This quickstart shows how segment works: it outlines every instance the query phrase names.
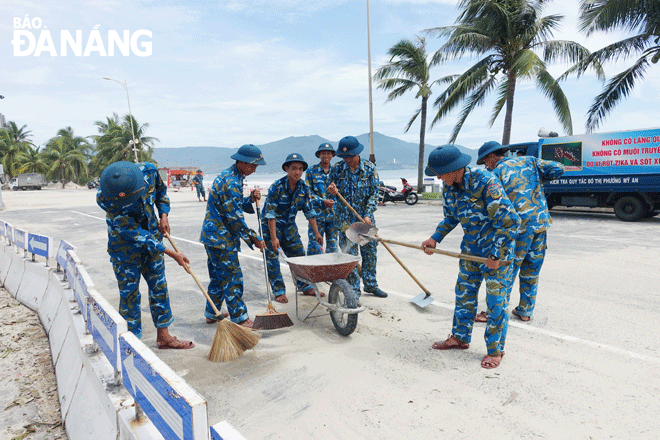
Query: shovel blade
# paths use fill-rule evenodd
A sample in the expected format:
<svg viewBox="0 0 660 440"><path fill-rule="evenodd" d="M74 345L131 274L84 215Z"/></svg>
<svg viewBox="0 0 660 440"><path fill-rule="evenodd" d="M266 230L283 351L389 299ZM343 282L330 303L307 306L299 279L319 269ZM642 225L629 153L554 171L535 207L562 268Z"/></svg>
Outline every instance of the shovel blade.
<svg viewBox="0 0 660 440"><path fill-rule="evenodd" d="M424 308L429 305L433 302L433 297L425 293L421 293L411 299L411 302L418 306L422 308Z"/></svg>
<svg viewBox="0 0 660 440"><path fill-rule="evenodd" d="M347 238L354 243L360 245L364 245L377 240L376 234L378 229L363 222L355 222L345 231Z"/></svg>

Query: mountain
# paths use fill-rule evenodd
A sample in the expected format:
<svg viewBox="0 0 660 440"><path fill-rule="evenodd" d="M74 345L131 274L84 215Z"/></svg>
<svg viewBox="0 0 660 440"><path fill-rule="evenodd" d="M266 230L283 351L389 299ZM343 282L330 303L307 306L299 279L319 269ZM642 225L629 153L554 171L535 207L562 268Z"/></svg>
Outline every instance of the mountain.
<svg viewBox="0 0 660 440"><path fill-rule="evenodd" d="M231 157L239 148L200 146L198 147L170 148L155 147L153 157L158 163L158 167L196 167L202 169L206 175L217 174L234 163ZM331 141L317 135L308 136L290 137L277 141L261 145L257 145L262 152L267 165L258 167L258 173L276 173L281 172L281 165L289 154L295 152L301 154L310 166L318 161L314 154L321 143L329 142L336 150L338 141ZM374 132L374 151L378 168L382 170L403 169L416 169L419 144L404 141ZM370 156L369 133L357 136L358 141L365 147L360 156L366 160ZM471 149L460 147L461 151L472 157L472 164L476 163L477 151ZM425 144L425 161L430 153L436 146Z"/></svg>

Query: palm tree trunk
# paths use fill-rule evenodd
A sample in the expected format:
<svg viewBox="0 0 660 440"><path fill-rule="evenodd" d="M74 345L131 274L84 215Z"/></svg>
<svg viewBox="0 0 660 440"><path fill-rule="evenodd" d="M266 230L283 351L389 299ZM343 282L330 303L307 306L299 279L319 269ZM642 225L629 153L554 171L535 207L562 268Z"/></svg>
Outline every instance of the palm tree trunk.
<svg viewBox="0 0 660 440"><path fill-rule="evenodd" d="M506 95L507 93L506 111L504 123L503 135L502 140L502 145L509 145L511 136L512 116L515 90L516 86L516 76L515 72L509 71L507 74L507 88Z"/></svg>
<svg viewBox="0 0 660 440"><path fill-rule="evenodd" d="M428 97L422 97L421 112L420 140L419 146L418 165L418 186L417 191L420 195L423 191L423 180L424 160L425 138L425 131L427 112L427 105Z"/></svg>

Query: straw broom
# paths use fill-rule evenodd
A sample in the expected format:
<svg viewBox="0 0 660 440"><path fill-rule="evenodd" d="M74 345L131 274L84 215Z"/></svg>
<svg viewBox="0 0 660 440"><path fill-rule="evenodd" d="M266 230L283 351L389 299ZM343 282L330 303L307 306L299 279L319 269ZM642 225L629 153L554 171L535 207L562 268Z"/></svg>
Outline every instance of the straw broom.
<svg viewBox="0 0 660 440"><path fill-rule="evenodd" d="M293 326L294 325L287 313L280 313L276 311L272 304L272 293L268 275L268 273L265 250L263 250L262 253L265 277L268 296L268 304L267 311L262 314L256 315L253 325L253 329L262 330L271 330ZM263 237L261 222L261 216L259 210L259 202L257 198L256 203L257 216L259 225L259 234Z"/></svg>
<svg viewBox="0 0 660 440"><path fill-rule="evenodd" d="M215 313L215 319L217 319L217 328L209 354L208 359L213 362L223 362L231 360L235 360L242 355L244 351L253 348L259 341L260 335L248 329L236 324L225 318L217 308L201 283L188 264L186 264L187 269L206 298ZM173 247L176 252L180 252L170 236L166 231L165 235Z"/></svg>

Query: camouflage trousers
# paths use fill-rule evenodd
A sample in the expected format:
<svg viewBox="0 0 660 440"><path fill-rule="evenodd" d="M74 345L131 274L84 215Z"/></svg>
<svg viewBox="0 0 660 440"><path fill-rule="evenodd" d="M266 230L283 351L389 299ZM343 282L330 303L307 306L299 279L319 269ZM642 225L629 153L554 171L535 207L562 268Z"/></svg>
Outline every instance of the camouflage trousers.
<svg viewBox="0 0 660 440"><path fill-rule="evenodd" d="M512 265L501 267L495 270L490 270L483 264L464 260L460 260L460 268L455 290L455 307L453 320L452 333L461 342L470 343L472 330L477 308L478 294L482 281L486 281L486 296L488 319L484 336L489 356L499 356L504 349L508 326L508 280Z"/></svg>
<svg viewBox="0 0 660 440"><path fill-rule="evenodd" d="M362 258L361 277L364 284L364 292L375 292L378 288L378 284L376 278L377 250L377 243L373 242L360 246L350 241L343 232L339 232L339 246L342 252L357 256L358 254L358 246ZM360 277L356 266L346 279L352 286L358 299L361 295L360 286Z"/></svg>
<svg viewBox="0 0 660 440"><path fill-rule="evenodd" d="M331 213L327 214L329 218L322 220L316 219L319 233L324 237L325 253L336 253L338 249L337 246L337 227ZM322 252L321 246L316 242L315 235L310 225L308 228L308 240L307 255L312 255L321 254Z"/></svg>
<svg viewBox="0 0 660 440"><path fill-rule="evenodd" d="M273 250L270 233L264 228L264 239L266 246L266 251L268 276L272 291L275 297L285 294L286 290L281 270L279 259L279 253ZM305 256L305 250L296 226L291 224L285 228L279 229L275 232L280 243L280 247L287 257L292 257ZM297 281L297 291L305 291L313 287L309 284Z"/></svg>
<svg viewBox="0 0 660 440"><path fill-rule="evenodd" d="M153 255L147 252L142 252L136 261L127 262L116 259L112 262L117 281L120 294L119 313L128 322L128 328L136 337L141 338L142 334L141 319L141 295L139 289L140 275L144 278L148 287L148 295L151 317L156 328L165 328L170 326L174 320L171 311L165 274L165 267L163 254Z"/></svg>
<svg viewBox="0 0 660 440"><path fill-rule="evenodd" d="M220 310L224 300L227 302L227 308L232 322L240 323L248 319L248 315L246 306L242 299L243 293L243 278L238 259L238 252L236 249L228 250L205 246L207 257L207 264L210 280L208 287L208 293L217 309ZM216 319L216 315L207 300L204 316L211 319Z"/></svg>
<svg viewBox="0 0 660 440"><path fill-rule="evenodd" d="M197 197L200 198L200 196L204 198L206 198L206 196L205 189L203 185L196 185L196 189Z"/></svg>
<svg viewBox="0 0 660 440"><path fill-rule="evenodd" d="M535 304L538 287L538 280L540 271L542 267L547 246L547 231L537 233L531 232L520 234L516 239L514 265L510 278L510 284L508 292L509 297L519 271L519 283L520 301L515 310L521 316L532 316Z"/></svg>

